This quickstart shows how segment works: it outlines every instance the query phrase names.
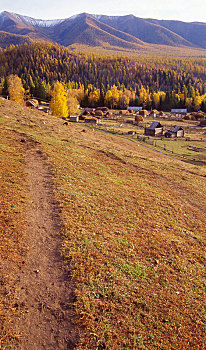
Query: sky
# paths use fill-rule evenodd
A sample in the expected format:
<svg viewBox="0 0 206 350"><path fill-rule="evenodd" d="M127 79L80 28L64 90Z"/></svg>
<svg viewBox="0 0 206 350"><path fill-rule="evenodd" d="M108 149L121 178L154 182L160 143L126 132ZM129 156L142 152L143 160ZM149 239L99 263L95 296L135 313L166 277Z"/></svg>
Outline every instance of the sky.
<svg viewBox="0 0 206 350"><path fill-rule="evenodd" d="M85 12L92 14L118 15L116 16L132 14L138 17L147 18L181 20L187 22L197 21L206 23L206 0L99 0L76 0L78 1L70 0L0 0L0 12L7 11L29 16L34 18L43 19L52 19L67 18L73 15Z"/></svg>

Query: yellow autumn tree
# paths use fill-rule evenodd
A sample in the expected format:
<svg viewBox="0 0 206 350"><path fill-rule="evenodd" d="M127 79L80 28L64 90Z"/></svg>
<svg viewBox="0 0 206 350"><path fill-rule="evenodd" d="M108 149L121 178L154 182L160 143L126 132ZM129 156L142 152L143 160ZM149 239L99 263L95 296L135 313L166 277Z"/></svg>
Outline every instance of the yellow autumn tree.
<svg viewBox="0 0 206 350"><path fill-rule="evenodd" d="M119 94L119 103L122 109L127 108L129 105L130 100L131 92L130 90L126 90L125 88L125 91L120 91Z"/></svg>
<svg viewBox="0 0 206 350"><path fill-rule="evenodd" d="M105 102L108 106L109 104L112 109L112 94L111 90L107 90L105 97Z"/></svg>
<svg viewBox="0 0 206 350"><path fill-rule="evenodd" d="M58 80L54 85L52 92L52 98L50 103L50 107L53 115L57 116L58 117L67 117L68 115L67 95L65 91L64 87Z"/></svg>
<svg viewBox="0 0 206 350"><path fill-rule="evenodd" d="M159 93L154 93L153 96L153 101L156 109L157 107L158 109L160 101L160 97Z"/></svg>
<svg viewBox="0 0 206 350"><path fill-rule="evenodd" d="M119 91L115 85L114 85L111 87L112 97L113 106L116 107L119 101Z"/></svg>
<svg viewBox="0 0 206 350"><path fill-rule="evenodd" d="M24 99L25 91L23 87L21 79L16 75L13 75L13 74L8 77L8 88L10 100L20 103L23 103Z"/></svg>
<svg viewBox="0 0 206 350"><path fill-rule="evenodd" d="M114 84L109 91L108 89L107 92L105 96L105 102L110 105L111 109L112 108L116 107L119 101L119 97L120 93L116 86Z"/></svg>
<svg viewBox="0 0 206 350"><path fill-rule="evenodd" d="M202 100L199 94L197 94L194 99L194 103L193 101L194 105L195 112L196 110L197 112L200 108L202 101Z"/></svg>
<svg viewBox="0 0 206 350"><path fill-rule="evenodd" d="M143 107L145 107L147 103L148 93L148 92L142 85L139 91L140 99L140 103L141 103Z"/></svg>
<svg viewBox="0 0 206 350"><path fill-rule="evenodd" d="M67 101L68 111L69 116L73 116L77 114L78 110L79 103L76 97L76 96L71 93L68 93L68 97Z"/></svg>
<svg viewBox="0 0 206 350"><path fill-rule="evenodd" d="M93 107L97 104L100 98L100 89L94 89L94 91L91 91L89 95L89 102L92 106Z"/></svg>

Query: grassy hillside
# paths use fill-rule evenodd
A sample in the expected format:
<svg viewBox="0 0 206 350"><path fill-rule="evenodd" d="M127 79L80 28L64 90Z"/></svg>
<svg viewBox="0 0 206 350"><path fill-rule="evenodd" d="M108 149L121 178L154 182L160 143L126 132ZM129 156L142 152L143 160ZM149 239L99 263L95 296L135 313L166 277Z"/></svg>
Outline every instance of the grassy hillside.
<svg viewBox="0 0 206 350"><path fill-rule="evenodd" d="M75 349L165 349L204 349L205 329L205 241L206 213L205 198L206 192L205 183L206 169L181 162L136 145L123 138L97 131L83 124L74 124L64 125L64 121L17 105L9 101L0 100L0 121L2 164L5 174L11 174L2 179L1 186L7 192L9 178L11 182L12 193L2 215L7 219L3 221L2 231L12 227L9 237L4 233L1 244L4 248L7 243L7 254L2 254L1 258L5 265L8 257L12 260L12 250L26 258L26 253L22 249L26 244L25 238L16 238L16 232L24 232L24 214L20 221L21 230L12 226L16 214L13 205L21 212L23 203L21 199L25 192L25 181L24 165L25 143L20 141L22 136L34 139L52 167L55 196L58 201L62 223L62 253L75 286L75 304L78 321L76 326L85 329ZM12 307L15 303L15 293L10 293L10 304L4 303L2 312L4 316L3 345L11 346L16 336L12 327L15 317ZM15 279L4 269L4 288L8 291L15 291ZM6 301L8 293L3 293L3 297Z"/></svg>
<svg viewBox="0 0 206 350"><path fill-rule="evenodd" d="M15 34L11 34L3 31L0 31L0 46L1 48L5 48L9 46L11 44L16 45L20 45L26 43L28 43L32 41L32 39L27 36L19 35Z"/></svg>

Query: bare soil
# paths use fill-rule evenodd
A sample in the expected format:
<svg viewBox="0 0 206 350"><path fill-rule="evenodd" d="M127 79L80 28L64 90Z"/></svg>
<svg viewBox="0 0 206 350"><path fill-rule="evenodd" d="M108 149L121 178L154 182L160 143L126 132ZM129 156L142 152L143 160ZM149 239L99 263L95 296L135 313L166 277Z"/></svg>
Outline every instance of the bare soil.
<svg viewBox="0 0 206 350"><path fill-rule="evenodd" d="M16 329L18 333L22 335L21 349L25 350L58 349L74 349L78 339L78 335L75 327L74 301L74 297L73 293L74 287L69 279L68 273L65 268L63 260L60 253L61 243L61 238L60 234L61 228L58 205L54 199L51 170L40 150L35 146L30 148L27 152L26 161L28 180L28 204L29 202L27 217L28 221L27 238L28 251L24 264L24 266L19 275L19 280L16 286L17 294L17 302L16 307L20 316L16 324Z"/></svg>

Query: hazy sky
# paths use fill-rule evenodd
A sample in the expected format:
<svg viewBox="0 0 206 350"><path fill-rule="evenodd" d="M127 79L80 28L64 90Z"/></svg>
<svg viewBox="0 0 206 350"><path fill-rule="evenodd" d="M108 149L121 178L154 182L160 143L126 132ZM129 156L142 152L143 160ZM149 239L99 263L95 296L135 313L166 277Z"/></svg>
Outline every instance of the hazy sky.
<svg viewBox="0 0 206 350"><path fill-rule="evenodd" d="M132 14L138 17L164 19L172 19L185 21L189 22L194 21L206 22L206 0L128 0L76 0L78 1L70 0L0 0L0 12L5 11L14 12L36 18L45 19L50 19L67 18L73 15L85 12L93 14L121 15Z"/></svg>

